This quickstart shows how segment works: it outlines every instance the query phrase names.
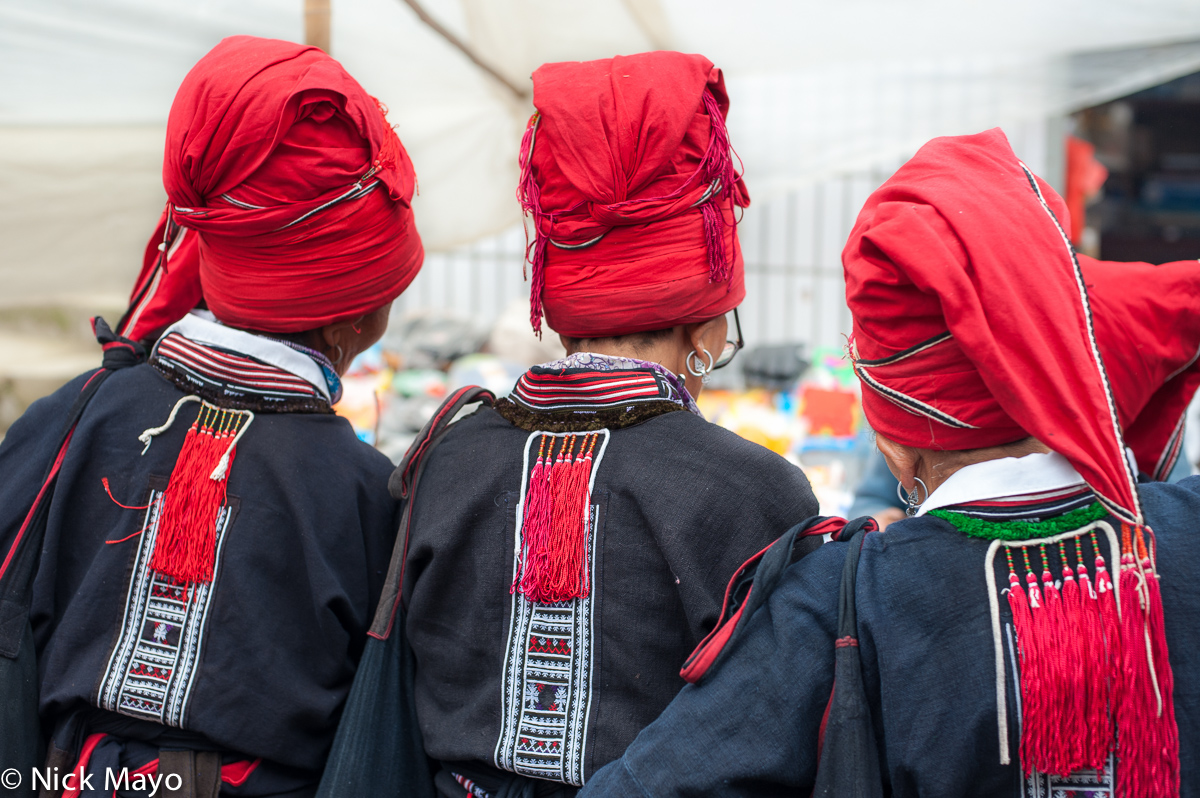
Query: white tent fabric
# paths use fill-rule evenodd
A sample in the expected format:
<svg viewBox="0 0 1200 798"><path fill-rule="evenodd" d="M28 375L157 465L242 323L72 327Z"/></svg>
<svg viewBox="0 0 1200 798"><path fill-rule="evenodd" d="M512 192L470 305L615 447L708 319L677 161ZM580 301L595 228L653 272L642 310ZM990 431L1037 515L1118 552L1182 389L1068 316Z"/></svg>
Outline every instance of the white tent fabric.
<svg viewBox="0 0 1200 798"><path fill-rule="evenodd" d="M730 127L756 205L830 175L891 162L931 137L1041 120L1200 68L1200 4L1192 0L1014 0L1001 4L970 4L948 0L842 0L749 0L735 4L713 0L423 0L424 7L513 83L528 87L528 74L540 63L666 48L705 53L725 70L732 98ZM140 264L142 248L164 202L159 173L163 125L176 87L192 63L224 36L241 33L301 40L304 0L200 0L173 4L144 0L0 0L0 235L0 305L39 303L77 296L120 298ZM515 197L517 143L533 106L477 67L420 21L401 0L332 0L332 51L363 84L385 102L419 172L418 225L430 251L445 250L508 228L520 220Z"/></svg>

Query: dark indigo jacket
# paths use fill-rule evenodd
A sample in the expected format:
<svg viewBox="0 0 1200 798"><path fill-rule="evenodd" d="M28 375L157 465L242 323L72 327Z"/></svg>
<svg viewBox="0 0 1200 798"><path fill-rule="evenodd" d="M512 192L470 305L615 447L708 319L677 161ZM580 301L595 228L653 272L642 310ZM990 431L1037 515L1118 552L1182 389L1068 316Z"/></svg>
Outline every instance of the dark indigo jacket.
<svg viewBox="0 0 1200 798"><path fill-rule="evenodd" d="M229 475L228 494L237 508L226 537L183 727L230 751L319 774L353 677L385 572L396 528L396 506L385 488L393 465L382 455L357 440L347 420L330 414L259 413L240 443ZM93 706L124 616L138 537L110 545L139 531L146 510L121 509L105 492L101 479L108 478L114 498L129 506L143 505L153 479L169 477L198 405L184 405L173 427L155 439L144 457L138 435L162 424L183 392L146 364L114 372L92 400L77 427L59 477L35 581L31 619L38 658L42 723L47 733L73 708ZM87 375L34 404L10 429L0 447L0 553L8 551L59 442L65 416Z"/></svg>
<svg viewBox="0 0 1200 798"><path fill-rule="evenodd" d="M640 729L656 717L684 684L678 672L687 656L714 625L720 613L725 587L736 568L799 520L817 513L817 502L802 471L775 454L687 411L667 413L613 432L596 474L593 502L598 505L592 685L587 699L587 734L583 768L586 776L621 754ZM406 631L416 657L416 702L426 751L437 760L492 765L501 728L503 667L509 638L515 516L522 483L522 453L529 434L490 409L483 409L455 425L430 456L416 496L404 594L408 613Z"/></svg>
<svg viewBox="0 0 1200 798"><path fill-rule="evenodd" d="M856 596L864 685L871 707L887 792L897 797L1019 796L1023 787L1017 759L1019 727L1009 720L1014 765L999 765L994 659L984 562L988 542L966 537L942 519L926 516L899 521L882 533L868 535L859 565ZM621 758L596 774L581 793L581 798L652 796L797 796L812 791L818 756L818 731L832 687L837 594L847 544L832 542L794 564L768 602L751 619L736 651L699 685L686 687L659 718L642 732ZM1151 483L1139 486L1146 519L1156 533L1167 637L1175 679L1175 703L1181 743L1182 797L1200 795L1200 598L1200 477L1191 477L1178 484ZM1007 690L1010 718L1017 718L1011 669Z"/></svg>

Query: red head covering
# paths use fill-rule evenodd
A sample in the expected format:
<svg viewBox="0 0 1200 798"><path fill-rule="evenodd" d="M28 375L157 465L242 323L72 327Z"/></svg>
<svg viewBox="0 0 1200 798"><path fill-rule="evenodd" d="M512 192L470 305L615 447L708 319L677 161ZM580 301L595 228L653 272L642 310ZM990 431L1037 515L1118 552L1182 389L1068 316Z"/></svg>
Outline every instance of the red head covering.
<svg viewBox="0 0 1200 798"><path fill-rule="evenodd" d="M1024 704L1021 750L1023 769L1060 774L1103 765L1116 726L1119 795L1179 794L1178 732L1172 702L1173 689L1151 531L1144 527L1134 476L1123 454L1127 440L1144 467L1161 476L1177 453L1183 413L1200 380L1197 357L1200 340L1200 265L1195 261L1163 265L1107 263L1076 256L1064 232L1069 220L1063 200L1016 158L1002 132L995 130L972 136L934 139L869 198L842 253L854 330L850 346L868 420L879 433L906 446L951 450L987 447L1033 436L1071 461L1108 511L1123 521L1119 573L1120 614L1097 545L1095 605L1084 601L1082 547L1076 546L1078 585L1063 541L1062 595L1055 587L1045 549L1059 538L1042 539L1043 593L1032 570L1027 572L1028 596L1012 570L1008 595L1021 653L1021 688Z"/></svg>
<svg viewBox="0 0 1200 798"><path fill-rule="evenodd" d="M843 253L849 306L853 315L852 358L864 386L864 409L873 428L890 439L913 447L956 450L1002 445L1031 435L1067 457L1110 510L1129 523L1141 522L1134 478L1123 455L1122 427L1143 464L1157 465L1200 378L1195 362L1200 339L1200 319L1191 311L1200 291L1200 266L1193 262L1159 266L1104 263L1076 257L1063 232L1068 217L1060 196L1018 162L1002 132L996 129L975 136L934 139L867 200Z"/></svg>
<svg viewBox="0 0 1200 798"><path fill-rule="evenodd" d="M204 299L217 318L231 325L273 332L298 332L374 310L398 296L416 275L424 256L409 206L416 181L410 159L384 116L382 107L333 59L318 49L276 40L240 36L224 39L192 69L179 89L169 117L163 175L169 203L150 245L121 332L135 339L151 337Z"/></svg>
<svg viewBox="0 0 1200 798"><path fill-rule="evenodd" d="M531 321L540 333L543 302L548 325L570 337L602 337L662 329L716 317L736 307L744 297L743 264L736 234L734 206L745 207L750 201L741 177L734 172L724 119L729 107L722 74L704 57L663 51L603 60L542 65L533 75L535 113L522 144L520 199L534 219L536 240L532 253Z"/></svg>

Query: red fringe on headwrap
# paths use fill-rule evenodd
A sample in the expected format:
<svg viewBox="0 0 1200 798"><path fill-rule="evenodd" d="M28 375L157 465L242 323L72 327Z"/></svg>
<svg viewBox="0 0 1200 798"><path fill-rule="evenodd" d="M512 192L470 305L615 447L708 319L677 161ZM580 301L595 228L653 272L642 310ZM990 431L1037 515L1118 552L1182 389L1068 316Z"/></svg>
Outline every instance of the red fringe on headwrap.
<svg viewBox="0 0 1200 798"><path fill-rule="evenodd" d="M531 244L526 229L526 258L531 267L530 320L534 331L540 339L542 333L543 293L545 282L545 266L546 244L549 235L548 224L543 230L543 221L548 218L541 208L540 190L532 172L532 152L540 115L537 111L531 116L522 139L519 154L520 175L517 196L525 213L533 216L534 240Z"/></svg>
<svg viewBox="0 0 1200 798"><path fill-rule="evenodd" d="M735 187L739 177L734 168L732 150L723 114L712 91L705 89L702 94L702 104L710 118L711 129L709 142L702 161L695 175L670 195L652 198L658 201L682 195L694 186L695 177L701 178L710 188L709 196L699 205L703 220L705 241L709 264L709 279L711 283L731 282L734 260L731 248L725 245L731 231L736 232L736 215L731 226L725 219L722 206L726 203L733 208ZM540 113L535 113L528 122L519 151L520 174L517 195L524 212L533 218L534 238L532 244L526 232L526 259L530 266L530 318L533 329L540 337L542 332L543 296L545 285L545 263L552 216L542 208L540 190L533 174L532 159Z"/></svg>
<svg viewBox="0 0 1200 798"><path fill-rule="evenodd" d="M705 90L702 96L702 102L710 117L711 133L709 144L702 166L702 172L709 185L713 187L713 194L701 206L705 227L705 232L710 268L710 282L716 283L729 281L732 270L732 258L727 255L725 244L726 226L718 199L731 203L736 177L731 154L731 146L725 122L715 97L711 91Z"/></svg>
<svg viewBox="0 0 1200 798"><path fill-rule="evenodd" d="M402 150L400 142L393 127L387 119L388 107L377 98L373 97L383 119L384 125L388 132L384 133L380 142L380 147L372 166L376 169L395 169Z"/></svg>
<svg viewBox="0 0 1200 798"><path fill-rule="evenodd" d="M590 593L588 552L590 531L590 481L594 448L598 435L567 436L552 463L549 454L543 455L544 437L526 491L522 528L521 560L512 586L512 592L521 592L530 601L547 604L585 597Z"/></svg>

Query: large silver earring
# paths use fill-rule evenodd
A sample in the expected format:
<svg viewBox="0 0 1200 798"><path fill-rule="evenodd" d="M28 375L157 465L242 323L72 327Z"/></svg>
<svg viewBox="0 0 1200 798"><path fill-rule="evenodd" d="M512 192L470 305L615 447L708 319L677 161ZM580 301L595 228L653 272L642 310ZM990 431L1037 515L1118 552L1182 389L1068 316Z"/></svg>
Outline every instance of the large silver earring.
<svg viewBox="0 0 1200 798"><path fill-rule="evenodd" d="M919 508L929 496L929 494L926 484L918 477L914 477L915 484L912 492L905 494L901 483L897 483L897 493L901 501L906 503L905 513L909 517L915 516ZM919 499L918 485L924 491L925 496Z"/></svg>
<svg viewBox="0 0 1200 798"><path fill-rule="evenodd" d="M694 376L704 379L713 369L714 359L711 353L706 348L702 347L703 356L708 361L707 365L702 362L699 354L695 351L689 352L686 361L686 366L689 373Z"/></svg>
<svg viewBox="0 0 1200 798"><path fill-rule="evenodd" d="M337 351L337 357L331 360L334 366L340 365L344 357L344 351L340 345L334 344Z"/></svg>

